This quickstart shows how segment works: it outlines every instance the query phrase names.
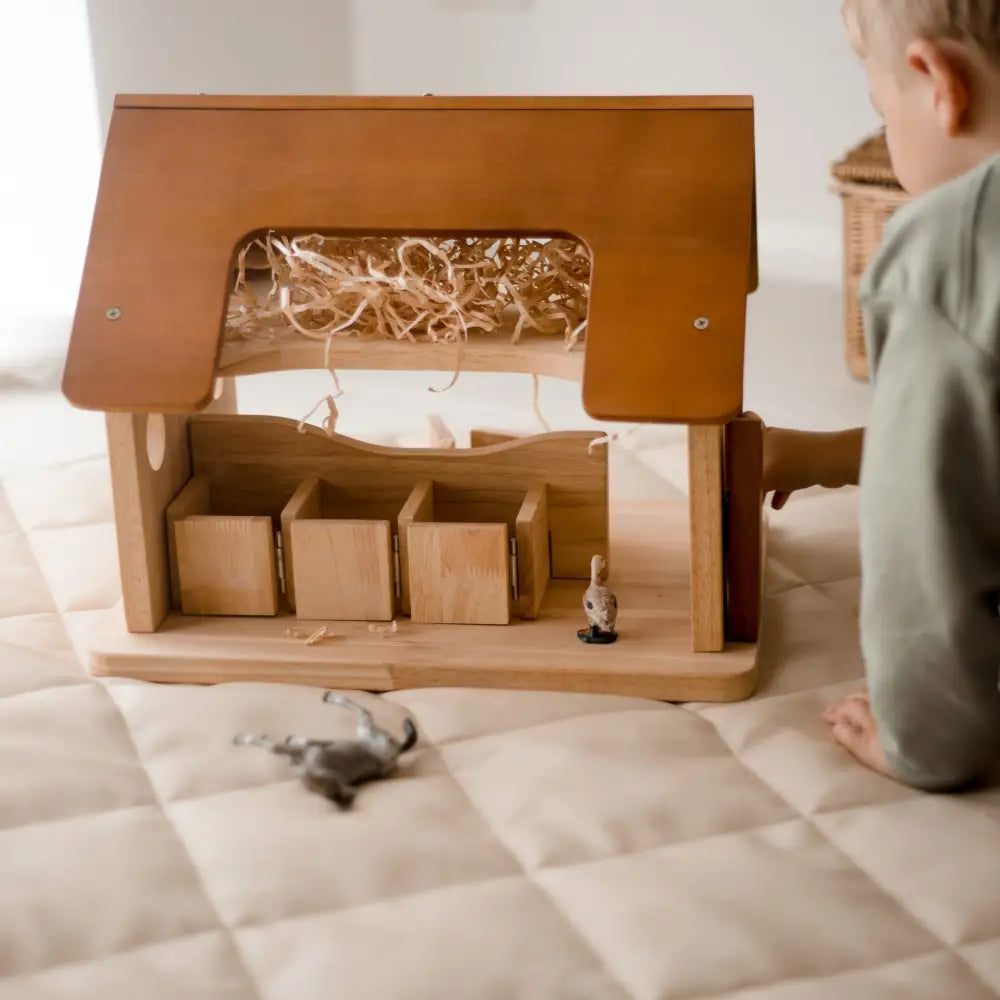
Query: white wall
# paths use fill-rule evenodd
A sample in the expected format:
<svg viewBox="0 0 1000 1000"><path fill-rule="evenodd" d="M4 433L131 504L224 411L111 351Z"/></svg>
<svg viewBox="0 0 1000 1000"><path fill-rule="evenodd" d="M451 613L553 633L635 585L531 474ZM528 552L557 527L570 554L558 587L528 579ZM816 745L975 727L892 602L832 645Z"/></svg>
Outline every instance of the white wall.
<svg viewBox="0 0 1000 1000"><path fill-rule="evenodd" d="M90 223L99 168L99 144L86 16L83 0L34 0L30 3L4 2L0 44L0 145L0 281L4 302L0 315L0 382L6 361L14 356L25 365L33 358L52 354L52 345L63 341L66 314L74 307Z"/></svg>
<svg viewBox="0 0 1000 1000"><path fill-rule="evenodd" d="M229 93L244 94L349 93L352 86L346 0L87 0L99 104L105 128L115 93Z"/></svg>
<svg viewBox="0 0 1000 1000"><path fill-rule="evenodd" d="M868 102L866 81L845 39L840 17L840 0L433 0L358 0L351 4L353 87L364 93L515 94L636 94L747 93L756 96L762 270L839 281L840 241L839 205L829 192L829 163L878 124Z"/></svg>

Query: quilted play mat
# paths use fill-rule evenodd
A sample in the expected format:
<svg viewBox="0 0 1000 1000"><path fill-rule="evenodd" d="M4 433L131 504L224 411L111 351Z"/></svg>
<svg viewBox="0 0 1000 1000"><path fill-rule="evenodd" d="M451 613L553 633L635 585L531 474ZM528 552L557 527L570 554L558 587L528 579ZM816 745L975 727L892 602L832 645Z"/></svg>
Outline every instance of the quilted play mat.
<svg viewBox="0 0 1000 1000"><path fill-rule="evenodd" d="M277 757L231 744L236 731L348 737L351 716L322 702L319 689L283 685L166 686L90 678L83 664L87 633L119 596L108 470L102 459L10 474L0 489L0 999L163 998L193 1000L473 1000L585 1000L987 1000L1000 994L1000 788L957 797L921 795L861 769L833 743L819 714L828 702L855 689L862 673L857 637L856 496L850 492L804 496L771 520L760 691L745 704L676 706L615 697L446 689L405 690L381 697L351 692L394 732L412 715L420 738L391 779L366 786L348 813L305 791Z"/></svg>

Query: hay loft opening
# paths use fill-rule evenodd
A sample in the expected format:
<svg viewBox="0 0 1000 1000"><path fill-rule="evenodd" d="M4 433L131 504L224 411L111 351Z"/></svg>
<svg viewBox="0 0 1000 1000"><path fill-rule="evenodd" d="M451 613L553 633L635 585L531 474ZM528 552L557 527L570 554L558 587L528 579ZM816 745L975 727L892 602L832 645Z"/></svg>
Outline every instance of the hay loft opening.
<svg viewBox="0 0 1000 1000"><path fill-rule="evenodd" d="M425 236L321 234L287 235L271 231L252 234L237 249L225 327L224 359L284 342L350 339L426 343L470 343L483 337L518 342L523 338L560 339L570 351L583 340L587 324L592 265L591 253L581 241L571 237L472 235Z"/></svg>

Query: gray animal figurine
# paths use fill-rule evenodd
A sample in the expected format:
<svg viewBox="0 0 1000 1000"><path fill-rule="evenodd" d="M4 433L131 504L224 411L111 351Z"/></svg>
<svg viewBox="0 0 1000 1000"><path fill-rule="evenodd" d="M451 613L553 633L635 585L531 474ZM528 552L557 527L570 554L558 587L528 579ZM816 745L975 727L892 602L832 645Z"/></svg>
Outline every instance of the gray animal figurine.
<svg viewBox="0 0 1000 1000"><path fill-rule="evenodd" d="M590 644L610 644L615 642L619 636L615 630L618 612L617 596L604 584L607 574L607 563L601 555L595 555L591 562L591 582L583 596L583 605L590 628L578 630L577 634L581 641Z"/></svg>
<svg viewBox="0 0 1000 1000"><path fill-rule="evenodd" d="M357 740L318 740L289 735L283 743L277 743L263 735L240 733L232 740L237 746L251 745L289 758L294 771L308 790L322 795L344 810L351 806L361 784L385 777L393 770L400 756L417 742L417 733L414 723L408 718L403 721L404 739L400 741L376 725L370 712L347 697L328 690L323 697L324 702L338 705L354 712L357 722Z"/></svg>

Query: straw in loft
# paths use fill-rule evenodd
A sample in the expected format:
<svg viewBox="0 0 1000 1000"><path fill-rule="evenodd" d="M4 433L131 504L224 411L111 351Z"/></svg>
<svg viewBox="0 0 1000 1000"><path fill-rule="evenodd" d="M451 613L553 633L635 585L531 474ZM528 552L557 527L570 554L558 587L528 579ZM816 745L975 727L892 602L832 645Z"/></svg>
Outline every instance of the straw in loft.
<svg viewBox="0 0 1000 1000"><path fill-rule="evenodd" d="M239 252L236 281L227 317L226 336L230 340L280 337L284 334L320 339L348 336L366 339L465 342L473 332L488 333L509 330L514 343L526 332L544 336L561 336L571 349L585 332L592 263L587 249L576 240L504 237L420 238L380 236L353 237L312 235L290 238L270 232L250 242ZM254 255L260 262L260 270L250 266Z"/></svg>

